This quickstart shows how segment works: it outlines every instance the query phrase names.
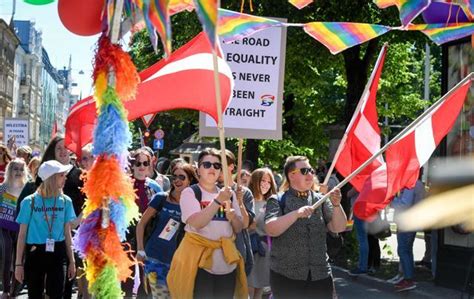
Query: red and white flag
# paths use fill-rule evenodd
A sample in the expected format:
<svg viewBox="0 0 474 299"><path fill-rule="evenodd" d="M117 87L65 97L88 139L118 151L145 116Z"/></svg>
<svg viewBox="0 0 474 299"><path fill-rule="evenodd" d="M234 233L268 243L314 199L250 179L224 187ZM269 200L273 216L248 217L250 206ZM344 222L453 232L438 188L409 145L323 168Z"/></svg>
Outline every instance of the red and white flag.
<svg viewBox="0 0 474 299"><path fill-rule="evenodd" d="M389 146L386 152L386 167L384 165L372 173L371 177L365 183L354 206L354 212L357 217L363 219L369 219L378 211L383 209L392 199L397 192L404 188L414 188L419 174L419 170L428 160L441 141L452 128L462 108L471 84L471 80L467 80L466 82L458 87L435 109L420 119L414 121L419 123L401 137L398 141Z"/></svg>
<svg viewBox="0 0 474 299"><path fill-rule="evenodd" d="M376 99L379 81L382 71L387 47L385 44L380 53L369 81L356 109L355 113L346 131L347 137L342 139L343 145L342 150L335 156L336 162L335 167L342 176L346 177L350 174L380 150L381 137L380 136L380 129L378 125L378 115L376 107ZM360 191L365 181L373 171L383 164L383 160L381 157L375 160L361 172L350 181L350 182L356 190Z"/></svg>
<svg viewBox="0 0 474 299"><path fill-rule="evenodd" d="M213 50L204 33L200 33L192 40L174 52L165 60L160 61L140 73L141 82L138 87L136 99L124 102L125 108L128 112L128 120L133 120L148 114L154 114L161 111L177 109L193 109L207 113L217 121L218 117L214 79L213 56ZM65 144L72 151L80 154L82 147L92 141L94 127L97 120L95 101L92 97L88 97L75 104L71 109L66 122ZM226 109L232 96L234 83L230 67L222 57L221 53L218 53L218 64L222 109Z"/></svg>

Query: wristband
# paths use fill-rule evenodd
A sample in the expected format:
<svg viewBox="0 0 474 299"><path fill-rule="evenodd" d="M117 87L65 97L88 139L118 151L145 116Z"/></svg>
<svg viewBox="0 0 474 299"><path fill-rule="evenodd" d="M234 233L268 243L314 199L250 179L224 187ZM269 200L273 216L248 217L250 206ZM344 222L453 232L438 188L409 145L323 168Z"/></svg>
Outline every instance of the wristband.
<svg viewBox="0 0 474 299"><path fill-rule="evenodd" d="M223 206L222 203L220 203L217 199L213 199L213 202L218 205L221 206Z"/></svg>
<svg viewBox="0 0 474 299"><path fill-rule="evenodd" d="M23 264L15 264L15 267L23 267Z"/></svg>
<svg viewBox="0 0 474 299"><path fill-rule="evenodd" d="M143 250L138 250L137 252L137 256L138 255L144 258L146 257L146 252Z"/></svg>

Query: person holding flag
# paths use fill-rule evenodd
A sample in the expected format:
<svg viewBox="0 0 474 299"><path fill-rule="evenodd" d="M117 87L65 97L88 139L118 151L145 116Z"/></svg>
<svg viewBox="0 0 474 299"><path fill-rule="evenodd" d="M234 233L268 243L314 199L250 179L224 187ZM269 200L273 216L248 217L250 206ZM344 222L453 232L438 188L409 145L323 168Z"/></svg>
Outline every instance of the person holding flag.
<svg viewBox="0 0 474 299"><path fill-rule="evenodd" d="M347 219L340 203L341 199L340 189L334 188L330 194L330 200L326 200L322 205L315 209L311 206L321 199L322 195L312 190L314 182L315 171L311 166L307 157L301 156L292 156L287 158L284 168L284 172L290 188L281 195L270 197L267 202L265 214L265 229L268 235L273 237L271 250L270 273L270 285L275 299L286 298L306 298L310 297L325 298L333 298L334 288L331 270L328 260L326 241L326 234L328 230L337 233L345 231Z"/></svg>

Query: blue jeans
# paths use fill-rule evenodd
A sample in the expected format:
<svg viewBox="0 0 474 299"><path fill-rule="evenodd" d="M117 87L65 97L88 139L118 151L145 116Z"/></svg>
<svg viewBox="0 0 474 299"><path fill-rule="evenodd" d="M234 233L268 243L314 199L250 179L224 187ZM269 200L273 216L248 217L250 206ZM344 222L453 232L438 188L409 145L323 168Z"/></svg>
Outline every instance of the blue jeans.
<svg viewBox="0 0 474 299"><path fill-rule="evenodd" d="M413 246L416 235L416 232L397 232L397 240L398 246L397 250L400 260L400 264L402 268L405 279L413 279L414 275L414 265Z"/></svg>
<svg viewBox="0 0 474 299"><path fill-rule="evenodd" d="M357 237L359 245L359 261L358 266L359 270L363 271L367 271L369 251L368 236L366 228L366 223L362 220L354 216L354 224L356 229Z"/></svg>

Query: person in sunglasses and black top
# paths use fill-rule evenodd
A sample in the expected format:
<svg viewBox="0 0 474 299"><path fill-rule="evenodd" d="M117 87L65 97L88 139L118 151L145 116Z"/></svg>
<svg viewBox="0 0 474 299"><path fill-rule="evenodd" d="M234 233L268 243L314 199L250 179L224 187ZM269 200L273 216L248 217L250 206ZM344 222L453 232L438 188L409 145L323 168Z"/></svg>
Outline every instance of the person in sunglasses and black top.
<svg viewBox="0 0 474 299"><path fill-rule="evenodd" d="M326 236L327 230L336 233L345 231L347 218L340 204L341 196L339 189L333 189L329 199L316 209L310 207L320 199L322 195L314 191L315 179L315 172L305 156L293 156L287 158L284 168L285 177L289 185L289 189L282 194L270 197L267 202L265 214L265 229L268 235L272 236L270 267L270 283L274 299L287 298L333 298L334 288L330 266L328 262L326 243Z"/></svg>
<svg viewBox="0 0 474 299"><path fill-rule="evenodd" d="M186 223L184 237L175 253L167 279L169 290L172 298L204 298L208 299L243 298L248 298L247 284L243 259L235 245L235 234L242 230L243 225L241 212L235 194L230 187L218 188L217 183L222 167L219 152L214 149L206 149L200 153L198 160L198 167L199 183L183 190L180 201L182 223Z"/></svg>

